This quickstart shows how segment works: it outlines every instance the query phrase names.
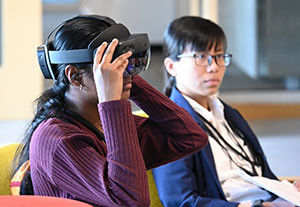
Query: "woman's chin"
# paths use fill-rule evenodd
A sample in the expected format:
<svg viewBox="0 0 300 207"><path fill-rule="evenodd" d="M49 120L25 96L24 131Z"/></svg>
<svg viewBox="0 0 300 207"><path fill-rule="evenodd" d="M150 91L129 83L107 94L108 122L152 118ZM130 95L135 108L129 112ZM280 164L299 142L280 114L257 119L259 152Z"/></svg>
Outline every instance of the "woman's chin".
<svg viewBox="0 0 300 207"><path fill-rule="evenodd" d="M121 99L124 100L128 99L130 96L130 89L123 89L122 96L121 94Z"/></svg>
<svg viewBox="0 0 300 207"><path fill-rule="evenodd" d="M207 90L207 96L210 96L216 94L218 92L218 88L211 88Z"/></svg>

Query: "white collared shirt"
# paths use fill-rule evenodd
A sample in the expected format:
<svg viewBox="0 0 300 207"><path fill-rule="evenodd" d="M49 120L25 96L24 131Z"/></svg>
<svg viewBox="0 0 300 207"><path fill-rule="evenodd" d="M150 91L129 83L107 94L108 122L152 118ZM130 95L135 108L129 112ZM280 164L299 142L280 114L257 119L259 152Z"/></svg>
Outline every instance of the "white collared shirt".
<svg viewBox="0 0 300 207"><path fill-rule="evenodd" d="M249 171L252 172L251 164L240 156L235 153L227 147L225 151L220 145L219 145L213 137L209 136L209 143L210 143L214 158L217 174L223 190L227 200L233 202L252 202L258 199L267 199L272 196L266 191L250 183L239 176L238 173L239 167L235 163ZM218 98L216 94L209 97L208 103L209 111L188 96L183 95L184 97L195 111L202 116L215 127L225 140L233 147L238 151L242 153L242 151L239 147L239 145L243 147L244 151L250 158L253 162L253 158L248 147L245 145L243 140L233 132L225 119L224 114L224 107L222 103ZM261 167L255 167L255 168L260 177L262 175L262 171ZM229 153L232 158L235 162L230 159L227 153ZM223 141L218 139L221 143Z"/></svg>

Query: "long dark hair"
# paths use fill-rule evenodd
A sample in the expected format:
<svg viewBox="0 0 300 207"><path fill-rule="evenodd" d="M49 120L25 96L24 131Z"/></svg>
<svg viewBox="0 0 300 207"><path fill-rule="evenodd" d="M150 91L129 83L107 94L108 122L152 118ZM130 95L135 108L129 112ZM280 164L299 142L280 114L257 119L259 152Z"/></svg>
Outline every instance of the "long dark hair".
<svg viewBox="0 0 300 207"><path fill-rule="evenodd" d="M194 16L184 16L174 20L170 23L165 31L164 35L163 48L164 58L168 57L175 61L179 60L177 56L183 53L185 49L189 46L192 51L206 51L211 50L213 46L217 49L222 47L226 51L226 38L225 34L220 26L209 20L200 17ZM169 97L173 86L176 85L176 80L165 71L167 81L166 85L164 89L164 93Z"/></svg>
<svg viewBox="0 0 300 207"><path fill-rule="evenodd" d="M57 74L55 74L56 78L52 87L44 92L42 94L36 101L36 108L33 119L30 123L25 133L24 139L17 150L14 160L12 175L14 175L21 165L29 159L30 144L32 135L41 122L52 117L60 118L68 107L65 101L65 94L69 87L69 82L65 74L65 67L69 64L62 64L57 66ZM79 16L66 21L56 32L53 42L53 49L58 51L62 50L81 49L87 48L89 43L100 33L111 25L105 21L99 19L86 16L85 17ZM30 176L30 172L28 172L23 179L21 187L21 194L33 194L33 190ZM79 64L72 64L79 69L81 74L91 72L91 65L87 63L81 63Z"/></svg>

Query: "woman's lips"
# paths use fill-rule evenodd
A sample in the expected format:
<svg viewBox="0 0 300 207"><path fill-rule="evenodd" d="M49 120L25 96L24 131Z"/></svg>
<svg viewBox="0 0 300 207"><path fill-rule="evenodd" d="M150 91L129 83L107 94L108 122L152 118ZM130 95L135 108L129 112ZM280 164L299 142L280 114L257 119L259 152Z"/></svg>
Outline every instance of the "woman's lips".
<svg viewBox="0 0 300 207"><path fill-rule="evenodd" d="M132 86L132 82L130 79L129 81L125 81L123 84L123 88L126 89L130 89Z"/></svg>
<svg viewBox="0 0 300 207"><path fill-rule="evenodd" d="M216 85L218 85L220 81L221 80L214 78L210 78L212 79L210 79L203 81L211 86Z"/></svg>

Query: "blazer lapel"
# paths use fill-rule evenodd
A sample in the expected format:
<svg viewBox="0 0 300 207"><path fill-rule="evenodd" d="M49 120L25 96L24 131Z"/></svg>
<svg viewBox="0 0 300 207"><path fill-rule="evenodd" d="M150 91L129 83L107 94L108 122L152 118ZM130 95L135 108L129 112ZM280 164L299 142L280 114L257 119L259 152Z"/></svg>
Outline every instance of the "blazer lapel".
<svg viewBox="0 0 300 207"><path fill-rule="evenodd" d="M220 185L219 179L218 178L214 160L213 155L210 144L208 143L201 151L203 164L204 170L207 173L212 174L220 194L225 198L224 192L223 191ZM200 117L194 110L190 105L186 99L182 96L178 90L174 87L170 96L170 99L178 105L185 109L193 118L200 127L206 131L207 131L207 129ZM204 166L208 166L209 171L208 169Z"/></svg>

